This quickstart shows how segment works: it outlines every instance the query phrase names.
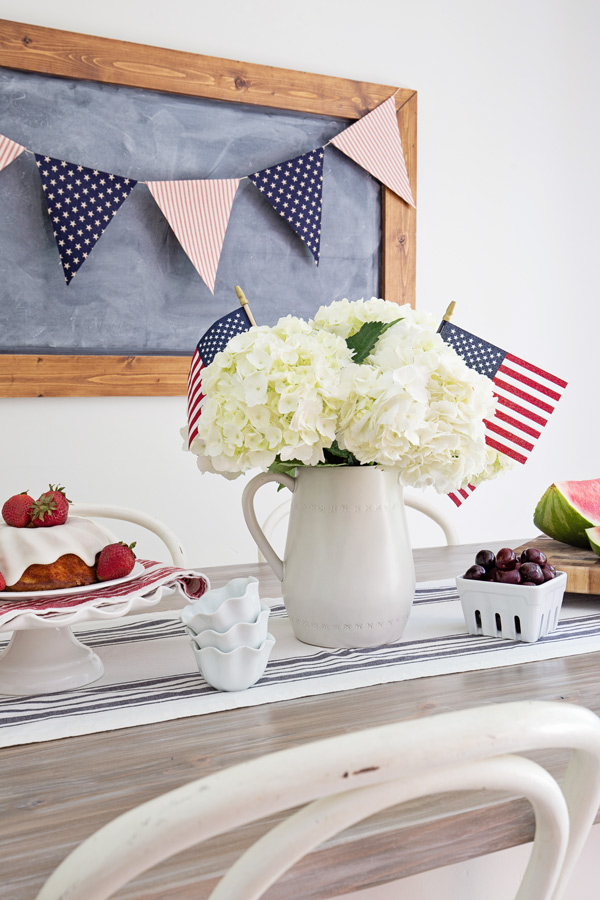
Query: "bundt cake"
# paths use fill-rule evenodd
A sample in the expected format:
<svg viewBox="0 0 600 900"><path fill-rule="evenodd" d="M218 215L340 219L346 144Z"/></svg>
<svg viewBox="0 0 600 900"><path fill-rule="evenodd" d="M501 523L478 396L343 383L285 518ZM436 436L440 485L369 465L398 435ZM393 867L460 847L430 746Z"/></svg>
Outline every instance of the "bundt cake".
<svg viewBox="0 0 600 900"><path fill-rule="evenodd" d="M0 522L0 569L6 582L6 591L21 592L57 590L96 583L95 563L97 554L108 544L115 542L117 538L108 529L91 519L82 517L70 516L65 524L49 528L30 527L15 528Z"/></svg>

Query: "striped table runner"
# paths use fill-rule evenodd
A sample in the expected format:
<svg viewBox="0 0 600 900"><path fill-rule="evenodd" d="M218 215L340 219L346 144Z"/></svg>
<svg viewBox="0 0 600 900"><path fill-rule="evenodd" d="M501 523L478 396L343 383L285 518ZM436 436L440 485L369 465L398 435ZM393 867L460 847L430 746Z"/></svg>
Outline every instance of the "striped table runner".
<svg viewBox="0 0 600 900"><path fill-rule="evenodd" d="M102 657L105 675L92 685L75 690L33 697L0 697L0 747L116 729L237 708L403 680L510 665L600 650L600 601L574 598L564 604L558 629L533 645L467 634L454 582L432 582L417 586L415 603L402 641L376 648L330 650L307 645L295 640L282 603L274 600L268 629L276 638L275 648L262 679L247 691L232 693L218 692L206 684L198 670L177 612L154 612L100 623L87 621L73 631Z"/></svg>

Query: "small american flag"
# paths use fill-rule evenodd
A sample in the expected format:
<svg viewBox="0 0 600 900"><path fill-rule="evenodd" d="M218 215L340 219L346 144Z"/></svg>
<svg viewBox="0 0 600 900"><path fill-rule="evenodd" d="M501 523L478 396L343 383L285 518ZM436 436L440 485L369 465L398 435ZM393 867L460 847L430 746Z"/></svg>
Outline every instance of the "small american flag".
<svg viewBox="0 0 600 900"><path fill-rule="evenodd" d="M204 396L202 392L202 370L212 362L217 353L224 349L232 337L251 328L250 321L245 311L241 308L237 308L230 313L216 321L206 332L198 343L192 358L188 379L187 389L188 411L188 448L198 433L198 423L201 413L201 402Z"/></svg>
<svg viewBox="0 0 600 900"><path fill-rule="evenodd" d="M492 420L484 420L486 432L486 444L520 463L526 463L535 443L567 386L566 381L444 320L437 329L443 340L453 348L469 367L491 379L497 401L496 411ZM448 495L458 507L475 488L469 484L468 489L462 489Z"/></svg>

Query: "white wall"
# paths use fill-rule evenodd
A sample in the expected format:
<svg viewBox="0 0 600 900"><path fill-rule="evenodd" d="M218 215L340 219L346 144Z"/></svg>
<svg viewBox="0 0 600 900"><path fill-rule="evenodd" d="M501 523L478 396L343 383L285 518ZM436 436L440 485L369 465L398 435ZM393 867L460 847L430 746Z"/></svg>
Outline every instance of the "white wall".
<svg viewBox="0 0 600 900"><path fill-rule="evenodd" d="M439 0L306 1L300 5L264 0L231 0L219 4L177 0L151 9L141 0L83 4L70 0L49 5L38 0L2 0L1 16L14 20L218 56L410 87L419 91L418 208L418 305L441 316L450 298L457 301L456 322L566 378L571 384L526 467L479 489L463 508L456 511L445 497L438 501L453 515L463 538L478 541L533 535L532 514L537 499L553 480L600 477L596 446L599 438L593 384L600 313L596 302L600 134L597 97L600 63L595 40L600 22L600 8L594 0ZM165 519L177 530L199 566L255 559L256 555L242 519L239 501L242 483L198 474L193 457L182 452L178 429L185 422L185 399L55 399L0 400L1 444L0 499L26 487L36 493L58 479L67 485L72 499L135 504ZM416 543L435 543L437 535L419 532ZM275 501L274 490L260 501L265 512Z"/></svg>
<svg viewBox="0 0 600 900"><path fill-rule="evenodd" d="M442 497L465 539L481 541L533 534L532 515L536 500L553 480L600 477L595 390L600 316L597 287L600 132L597 97L600 69L597 47L600 7L594 0L400 0L284 3L273 0L232 0L220 3L179 0L149 7L147 0L105 0L97 4L32 0L2 0L0 15L14 20L235 59L411 87L419 91L418 208L418 304L440 316L451 298L458 302L455 322L565 377L571 385L527 466L479 489L460 511ZM134 504L165 519L178 530L196 563L202 566L255 559L255 551L242 521L239 500L242 484L198 474L192 457L182 452L178 430L185 420L185 399L46 399L0 400L1 437L0 498L27 488L37 493L58 479L67 485L72 499ZM475 878L473 869L460 869L455 894L465 897L464 877ZM274 491L262 501L264 513L275 501ZM478 884L490 886L489 869L485 867ZM418 894L416 884L411 896L435 896L437 889ZM468 896L484 896L481 886Z"/></svg>

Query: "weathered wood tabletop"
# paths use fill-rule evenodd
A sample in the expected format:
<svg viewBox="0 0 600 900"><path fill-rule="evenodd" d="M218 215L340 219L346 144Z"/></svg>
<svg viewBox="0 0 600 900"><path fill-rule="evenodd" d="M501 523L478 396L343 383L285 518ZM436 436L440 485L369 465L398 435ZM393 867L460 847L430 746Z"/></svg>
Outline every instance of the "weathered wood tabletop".
<svg viewBox="0 0 600 900"><path fill-rule="evenodd" d="M200 776L274 750L374 725L494 702L525 699L564 700L581 704L600 714L600 652L494 669L411 680L101 733L0 750L0 837L2 849L0 896L3 900L32 900L46 877L73 847L107 821L135 805ZM372 818L326 844L291 871L266 895L270 898L325 898L528 841L533 833L533 816L525 802L499 799L492 809L482 806L481 796L469 795L469 812L463 812L464 795L415 802L409 806L408 821L418 824L399 840L393 809ZM199 849L186 852L153 869L114 896L130 900L202 900L228 865L263 829L253 824L226 838L215 839ZM451 577L467 569L478 546L415 550L418 580ZM279 585L265 563L205 570L216 587L238 574L257 574L263 598L280 596ZM561 772L566 758L560 752L543 757L554 772ZM522 540L487 545L492 549L521 544ZM444 811L445 819L430 822L432 812ZM356 852L359 839L361 852L371 853L367 861ZM598 609L599 597L589 601Z"/></svg>

